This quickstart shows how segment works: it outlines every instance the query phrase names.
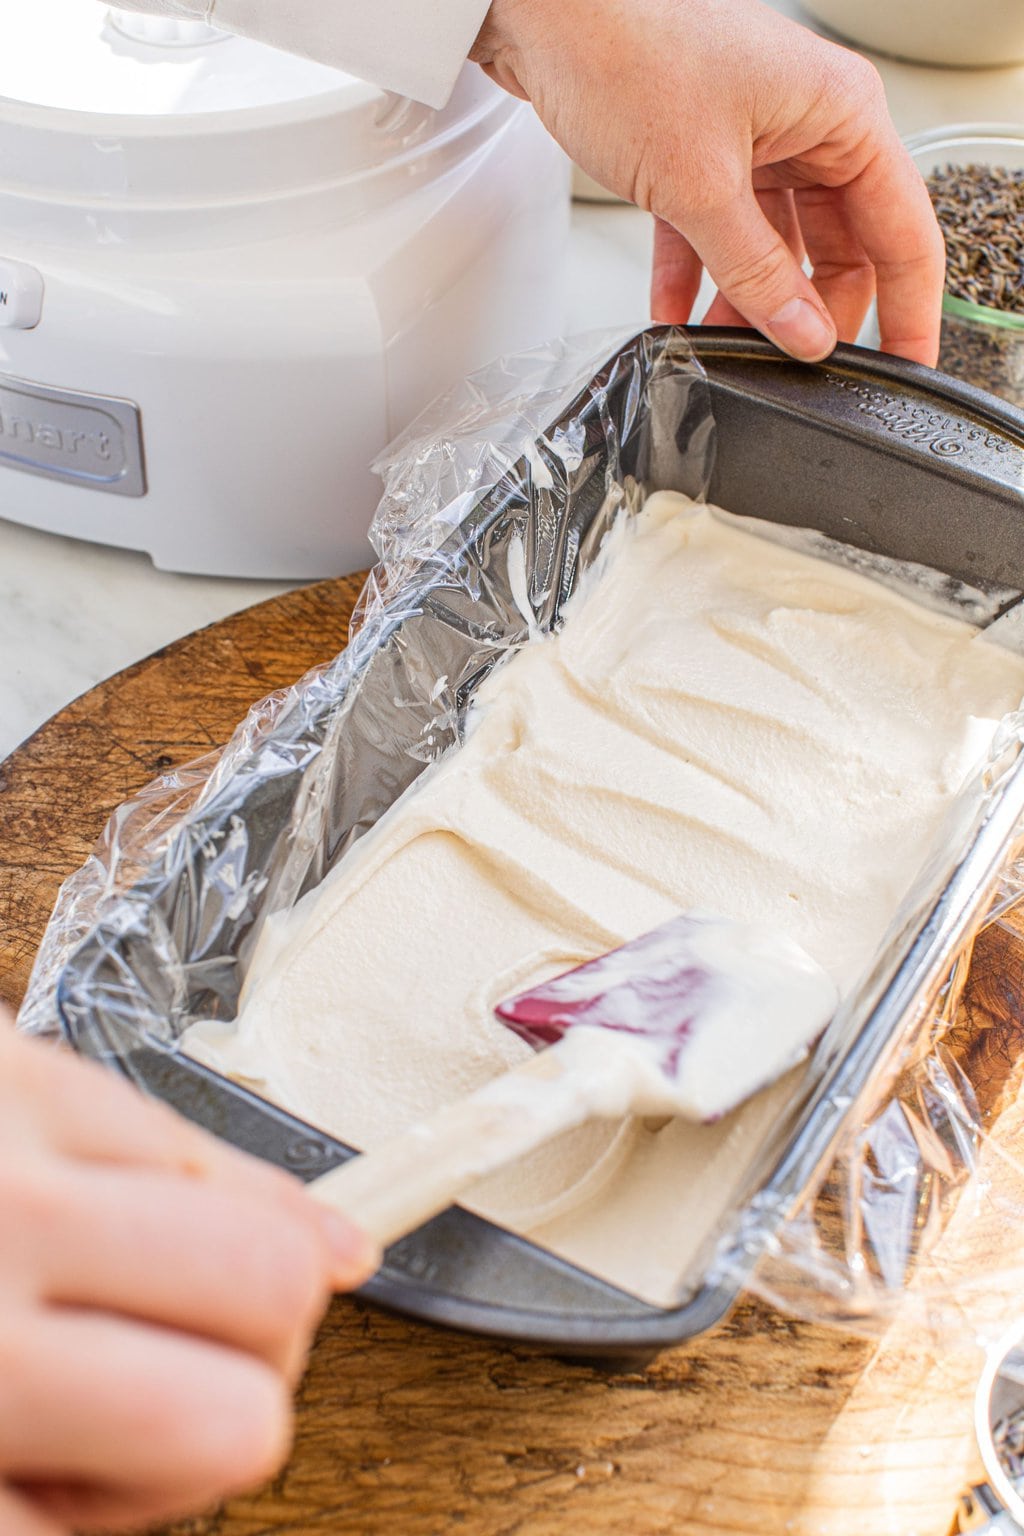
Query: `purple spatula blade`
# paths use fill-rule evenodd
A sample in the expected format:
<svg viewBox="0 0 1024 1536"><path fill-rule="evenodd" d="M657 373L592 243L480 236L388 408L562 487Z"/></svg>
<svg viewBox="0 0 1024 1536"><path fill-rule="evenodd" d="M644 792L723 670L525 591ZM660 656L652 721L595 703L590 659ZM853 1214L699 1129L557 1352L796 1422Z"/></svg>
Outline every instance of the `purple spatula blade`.
<svg viewBox="0 0 1024 1536"><path fill-rule="evenodd" d="M556 1045L575 1030L599 1030L631 1041L630 1061L643 1063L665 1087L660 1102L672 1112L703 1120L715 1119L799 1061L826 1025L838 999L832 979L794 940L765 927L687 912L619 948L498 1004L495 1015L536 1049Z"/></svg>
<svg viewBox="0 0 1024 1536"><path fill-rule="evenodd" d="M639 1036L656 1048L664 1072L671 1074L696 1017L706 1011L719 978L691 952L710 924L690 915L682 915L618 948L497 1005L496 1015L536 1049L553 1044L574 1027L586 1025Z"/></svg>

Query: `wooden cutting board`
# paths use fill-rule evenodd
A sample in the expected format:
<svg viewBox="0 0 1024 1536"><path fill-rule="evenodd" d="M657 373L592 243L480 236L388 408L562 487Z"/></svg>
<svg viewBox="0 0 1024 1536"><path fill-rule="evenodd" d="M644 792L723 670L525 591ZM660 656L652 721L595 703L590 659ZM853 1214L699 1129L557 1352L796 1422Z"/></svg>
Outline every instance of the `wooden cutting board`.
<svg viewBox="0 0 1024 1536"><path fill-rule="evenodd" d="M881 1346L849 1333L795 1320L748 1298L711 1335L664 1355L644 1372L609 1374L405 1322L345 1297L337 1299L322 1326L299 1398L297 1438L291 1463L270 1487L175 1528L176 1536L449 1536L562 1536L578 1530L627 1536L740 1536L947 1536L960 1492L981 1470L971 1437L971 1397L981 1357L922 1330L911 1307L894 1320ZM150 779L221 744L250 703L340 650L361 580L357 575L290 593L191 635L102 684L66 708L0 766L0 996L17 1006L59 884L85 858L111 810ZM987 1119L1015 1095L1024 975L1024 945L1013 922L989 930L980 942L952 1050L971 1072ZM1024 1251L1023 1223L1008 1221L993 1195L1024 1186L1016 1167L996 1162L983 1215L963 1237L970 1201L963 1201L941 1241L951 1268L992 1275ZM1009 1282L978 1305L992 1328L1013 1320L1014 1286ZM999 1119L1000 1138L1009 1147L1023 1117L1013 1106Z"/></svg>

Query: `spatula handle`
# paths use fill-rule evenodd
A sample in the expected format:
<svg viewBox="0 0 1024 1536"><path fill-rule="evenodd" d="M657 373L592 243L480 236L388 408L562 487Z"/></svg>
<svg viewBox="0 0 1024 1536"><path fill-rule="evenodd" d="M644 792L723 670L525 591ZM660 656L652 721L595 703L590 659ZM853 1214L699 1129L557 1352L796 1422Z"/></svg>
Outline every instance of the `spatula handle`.
<svg viewBox="0 0 1024 1536"><path fill-rule="evenodd" d="M355 1157L307 1186L315 1198L346 1213L385 1248L452 1204L462 1192L501 1167L591 1117L605 1076L614 1069L595 1056L582 1062L577 1050L570 1062L557 1045L529 1059L482 1088L364 1155Z"/></svg>

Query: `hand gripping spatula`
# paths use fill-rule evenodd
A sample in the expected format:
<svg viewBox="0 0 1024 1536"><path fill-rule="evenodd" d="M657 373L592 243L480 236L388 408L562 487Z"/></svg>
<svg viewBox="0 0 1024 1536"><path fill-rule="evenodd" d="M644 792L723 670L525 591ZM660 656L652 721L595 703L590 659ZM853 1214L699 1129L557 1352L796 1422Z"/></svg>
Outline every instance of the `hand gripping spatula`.
<svg viewBox="0 0 1024 1536"><path fill-rule="evenodd" d="M831 978L797 943L768 929L713 917L684 914L625 945L497 1006L497 1017L539 1050L538 1054L375 1149L338 1167L308 1186L317 1199L343 1210L385 1248L453 1203L469 1187L562 1132L593 1118L618 1118L630 1114L683 1117L697 1121L715 1121L800 1059L823 1029L836 1007L837 993Z"/></svg>

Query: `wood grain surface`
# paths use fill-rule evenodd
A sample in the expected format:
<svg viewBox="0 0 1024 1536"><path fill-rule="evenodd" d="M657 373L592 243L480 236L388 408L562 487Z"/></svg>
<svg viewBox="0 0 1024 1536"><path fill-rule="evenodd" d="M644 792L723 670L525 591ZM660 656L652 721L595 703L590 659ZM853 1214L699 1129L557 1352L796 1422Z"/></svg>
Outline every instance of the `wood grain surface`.
<svg viewBox="0 0 1024 1536"><path fill-rule="evenodd" d="M175 1536L385 1536L561 1536L570 1532L776 1536L947 1536L961 1490L981 1471L971 1435L971 1396L981 1360L962 1332L948 1340L913 1305L895 1319L882 1343L787 1317L750 1298L710 1335L663 1356L642 1373L611 1374L407 1322L348 1298L338 1298L323 1323L299 1397L295 1454L272 1486L174 1528ZM0 766L0 994L17 1006L60 881L83 861L113 807L154 777L223 743L248 705L340 649L361 579L354 576L287 594L184 639L101 685L58 715ZM951 1048L977 1078L983 1115L1014 1143L1024 949L1011 921L983 936ZM1009 1158L998 1160L985 1186L992 1211L982 1220L962 1202L941 1242L952 1271L988 1275L1015 1263L1021 1224L1006 1221L1021 1175ZM983 1287L978 1327L996 1327L1013 1304L1012 1285Z"/></svg>

